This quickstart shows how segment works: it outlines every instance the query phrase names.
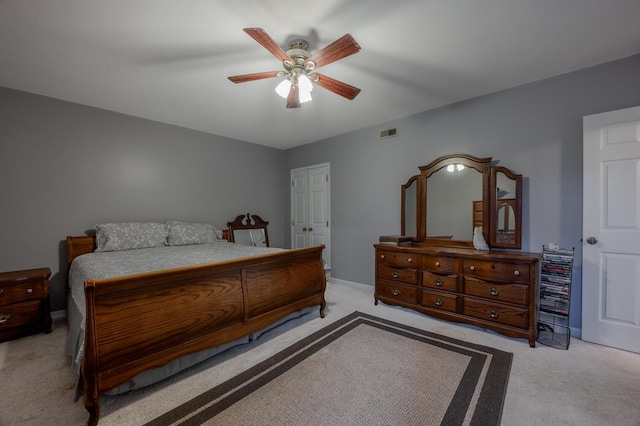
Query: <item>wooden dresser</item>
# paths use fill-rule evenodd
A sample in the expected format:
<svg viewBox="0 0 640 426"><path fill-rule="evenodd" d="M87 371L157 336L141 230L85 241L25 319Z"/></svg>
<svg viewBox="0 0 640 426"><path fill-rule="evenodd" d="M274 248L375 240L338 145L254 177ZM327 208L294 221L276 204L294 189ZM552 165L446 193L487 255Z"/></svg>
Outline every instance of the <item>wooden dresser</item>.
<svg viewBox="0 0 640 426"><path fill-rule="evenodd" d="M47 333L51 332L52 323L49 304L49 278L51 273L49 268L41 268L0 273L0 342L33 333L43 331Z"/></svg>
<svg viewBox="0 0 640 426"><path fill-rule="evenodd" d="M396 245L376 244L375 249L376 263L375 286L375 303L381 302L406 307L436 318L471 324L512 337L527 338L531 347L535 347L537 328L538 273L540 254L510 251L478 251L471 248L444 247L425 245Z"/></svg>

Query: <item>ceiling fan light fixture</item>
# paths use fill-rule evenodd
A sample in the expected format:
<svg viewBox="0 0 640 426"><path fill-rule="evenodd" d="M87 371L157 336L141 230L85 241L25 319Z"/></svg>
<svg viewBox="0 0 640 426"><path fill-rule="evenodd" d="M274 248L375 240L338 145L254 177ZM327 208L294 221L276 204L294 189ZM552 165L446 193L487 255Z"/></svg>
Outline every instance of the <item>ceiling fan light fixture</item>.
<svg viewBox="0 0 640 426"><path fill-rule="evenodd" d="M287 98L290 90L291 84L291 83L288 79L284 79L276 86L275 91L278 95L285 99Z"/></svg>
<svg viewBox="0 0 640 426"><path fill-rule="evenodd" d="M292 81L297 81L299 93L299 102L302 103L308 102L312 100L311 93L313 89L313 85L310 79L304 74L301 74L296 76L292 76L282 81L276 86L275 90L278 95L287 100L291 89Z"/></svg>
<svg viewBox="0 0 640 426"><path fill-rule="evenodd" d="M287 100L286 108L299 108L301 103L311 101L311 93L314 83L321 87L352 101L359 93L360 89L316 72L314 70L361 51L360 47L350 34L346 34L312 55L309 50L309 43L302 39L292 39L289 44L290 49L286 51L277 43L261 28L243 28L245 32L273 55L280 60L285 71L271 71L227 77L233 83L240 83L287 75L287 79L279 83L275 90L279 95Z"/></svg>
<svg viewBox="0 0 640 426"><path fill-rule="evenodd" d="M302 74L298 76L299 94L299 99L301 103L304 103L312 100L311 93L313 89L313 85L310 79L306 75Z"/></svg>

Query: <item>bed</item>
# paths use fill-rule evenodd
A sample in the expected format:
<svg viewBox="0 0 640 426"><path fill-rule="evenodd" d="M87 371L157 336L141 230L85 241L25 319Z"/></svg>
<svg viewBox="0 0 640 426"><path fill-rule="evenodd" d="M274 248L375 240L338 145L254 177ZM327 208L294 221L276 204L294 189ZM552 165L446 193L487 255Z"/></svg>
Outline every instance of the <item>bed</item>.
<svg viewBox="0 0 640 426"><path fill-rule="evenodd" d="M265 247L254 247L231 243L207 233L207 238L193 237L194 233L178 236L179 222L171 224L114 224L109 232L97 225L96 236L67 237L69 272L68 312L69 332L67 351L72 358L72 369L80 374L80 385L78 389L84 396L84 403L89 414L88 425L96 425L99 419L99 398L101 393L118 393L156 382L234 345L250 341L255 334L289 318L319 306L320 317L324 317L326 281L322 257L323 246L289 250ZM103 236L111 231L111 241ZM200 224L184 224L188 228ZM127 233L137 235L133 239Z"/></svg>

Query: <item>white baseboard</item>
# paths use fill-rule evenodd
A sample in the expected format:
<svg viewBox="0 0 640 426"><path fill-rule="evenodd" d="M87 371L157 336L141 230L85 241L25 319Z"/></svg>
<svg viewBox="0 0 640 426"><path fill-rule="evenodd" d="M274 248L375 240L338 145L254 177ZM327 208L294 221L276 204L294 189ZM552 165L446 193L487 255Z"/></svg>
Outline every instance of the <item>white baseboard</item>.
<svg viewBox="0 0 640 426"><path fill-rule="evenodd" d="M329 277L328 280L329 282L342 285L354 286L356 287L365 288L373 290L374 286L370 285L343 280L331 277Z"/></svg>
<svg viewBox="0 0 640 426"><path fill-rule="evenodd" d="M67 311L65 310L57 310L59 311L55 311L51 312L51 316L52 320L56 320L66 318L67 316Z"/></svg>

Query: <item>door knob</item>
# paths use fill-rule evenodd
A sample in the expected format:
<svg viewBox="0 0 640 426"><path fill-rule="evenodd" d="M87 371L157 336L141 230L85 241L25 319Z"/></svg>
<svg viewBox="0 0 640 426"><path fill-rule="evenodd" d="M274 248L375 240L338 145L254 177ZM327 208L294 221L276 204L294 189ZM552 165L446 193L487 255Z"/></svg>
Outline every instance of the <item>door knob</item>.
<svg viewBox="0 0 640 426"><path fill-rule="evenodd" d="M313 229L314 228L310 227L308 228L309 232L313 231Z"/></svg>
<svg viewBox="0 0 640 426"><path fill-rule="evenodd" d="M588 244L593 245L598 243L598 239L594 237L588 237L586 240Z"/></svg>
<svg viewBox="0 0 640 426"><path fill-rule="evenodd" d="M302 229L303 232L306 232L307 230L306 226L305 228L304 226Z"/></svg>

